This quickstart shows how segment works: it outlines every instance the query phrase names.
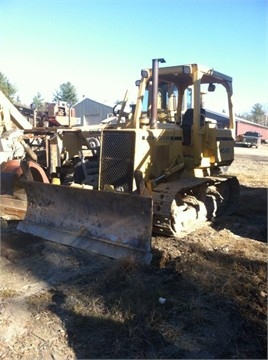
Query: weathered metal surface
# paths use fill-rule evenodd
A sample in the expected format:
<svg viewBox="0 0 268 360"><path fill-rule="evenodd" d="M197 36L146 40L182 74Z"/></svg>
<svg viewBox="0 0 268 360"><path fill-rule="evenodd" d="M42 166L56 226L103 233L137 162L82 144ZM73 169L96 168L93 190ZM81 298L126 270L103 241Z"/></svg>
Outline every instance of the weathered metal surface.
<svg viewBox="0 0 268 360"><path fill-rule="evenodd" d="M6 195L6 196L1 195L0 198L0 217L1 217L6 220L21 220L25 217L27 206L27 202L26 200L16 199L11 196Z"/></svg>
<svg viewBox="0 0 268 360"><path fill-rule="evenodd" d="M198 222L202 222L223 214L229 215L236 211L239 201L239 183L236 177L225 175L220 175L216 177L212 176L201 178L183 178L170 182L159 184L152 193L153 203L153 233L167 236L178 235L182 231L189 230Z"/></svg>
<svg viewBox="0 0 268 360"><path fill-rule="evenodd" d="M8 116L9 114L9 119L4 119L5 125L7 127L11 126L11 121L15 124L17 128L22 129L30 129L33 127L30 123L18 110L4 94L0 89L0 103L2 108L7 110L6 111Z"/></svg>
<svg viewBox="0 0 268 360"><path fill-rule="evenodd" d="M27 205L27 200L25 191L20 179L24 177L28 179L34 179L34 180L48 183L49 181L44 171L37 163L31 161L9 160L11 161L3 162L0 167L1 173L0 179L1 181L0 191L1 189L0 200L0 216L7 220L22 220L25 216Z"/></svg>
<svg viewBox="0 0 268 360"><path fill-rule="evenodd" d="M1 184L0 207L0 216L7 220L20 220L24 218L26 212L27 204L26 197L24 189L20 186L19 179L22 173L19 160L10 160L12 161L5 162L1 164Z"/></svg>
<svg viewBox="0 0 268 360"><path fill-rule="evenodd" d="M18 226L19 230L59 243L87 250L113 258L132 256L145 263L150 263L152 257L150 244L152 231L152 198L128 194L88 190L79 188L46 184L24 181L23 184L27 194L28 206L25 218Z"/></svg>

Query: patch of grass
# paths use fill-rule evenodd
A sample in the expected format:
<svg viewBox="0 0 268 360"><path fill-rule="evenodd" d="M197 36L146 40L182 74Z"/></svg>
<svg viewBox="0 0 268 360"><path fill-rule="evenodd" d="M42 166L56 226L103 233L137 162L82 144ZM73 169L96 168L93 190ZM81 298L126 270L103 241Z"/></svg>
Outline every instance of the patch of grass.
<svg viewBox="0 0 268 360"><path fill-rule="evenodd" d="M112 285L115 286L122 286L126 284L130 279L131 275L136 273L138 269L138 265L137 261L133 258L132 257L128 257L113 262L111 268L110 266L109 271L106 272L103 277L103 282L106 288L108 288Z"/></svg>
<svg viewBox="0 0 268 360"><path fill-rule="evenodd" d="M32 312L35 314L35 313L39 313L43 311L46 311L49 305L51 304L52 300L53 292L50 290L44 292L32 295L27 298L27 304Z"/></svg>
<svg viewBox="0 0 268 360"><path fill-rule="evenodd" d="M0 296L3 298L13 298L17 296L18 296L18 292L16 290L6 287L4 288L0 288Z"/></svg>

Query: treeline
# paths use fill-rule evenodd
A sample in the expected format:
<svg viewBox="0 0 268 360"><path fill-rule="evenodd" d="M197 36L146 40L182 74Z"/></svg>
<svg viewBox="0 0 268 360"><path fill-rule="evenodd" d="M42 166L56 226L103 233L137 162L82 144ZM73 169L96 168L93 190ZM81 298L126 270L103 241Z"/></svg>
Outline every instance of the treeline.
<svg viewBox="0 0 268 360"><path fill-rule="evenodd" d="M250 112L251 113L245 113L241 115L236 115L247 120L257 123L261 125L268 126L268 116L267 111L262 104L258 103L256 103L252 108Z"/></svg>
<svg viewBox="0 0 268 360"><path fill-rule="evenodd" d="M36 110L40 111L44 111L46 104L42 95L38 92L33 98L31 104L25 104L21 102L19 96L16 96L17 90L16 88L3 73L0 72L0 89L11 102L15 105L19 105L23 106L28 107L30 106ZM58 90L54 92L51 102L59 101L63 101L67 102L70 106L74 105L78 100L77 92L75 86L70 83L71 82L67 82L60 85Z"/></svg>

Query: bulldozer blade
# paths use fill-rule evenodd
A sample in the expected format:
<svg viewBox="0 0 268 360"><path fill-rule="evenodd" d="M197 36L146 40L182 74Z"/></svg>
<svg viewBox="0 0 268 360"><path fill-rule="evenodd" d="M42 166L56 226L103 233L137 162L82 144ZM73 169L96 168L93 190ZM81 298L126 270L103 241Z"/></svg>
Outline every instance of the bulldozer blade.
<svg viewBox="0 0 268 360"><path fill-rule="evenodd" d="M128 194L83 189L75 187L47 184L29 181L22 181L27 195L28 206L25 218L18 224L18 230L35 235L54 242L83 249L112 258L134 257L145 264L149 264L152 258L151 249L152 219L152 198Z"/></svg>

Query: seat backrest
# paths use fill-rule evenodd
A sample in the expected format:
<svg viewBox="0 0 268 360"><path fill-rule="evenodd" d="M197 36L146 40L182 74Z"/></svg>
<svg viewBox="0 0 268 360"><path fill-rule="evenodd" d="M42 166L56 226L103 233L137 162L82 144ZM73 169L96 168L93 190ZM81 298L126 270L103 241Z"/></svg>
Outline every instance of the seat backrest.
<svg viewBox="0 0 268 360"><path fill-rule="evenodd" d="M187 109L183 116L182 121L182 127L185 126L189 125L188 126L193 124L193 109L192 108L188 109Z"/></svg>
<svg viewBox="0 0 268 360"><path fill-rule="evenodd" d="M193 109L187 109L183 116L181 125L183 132L183 145L190 145L191 143L191 136L193 120Z"/></svg>
<svg viewBox="0 0 268 360"><path fill-rule="evenodd" d="M191 108L189 109L187 109L183 116L181 125L183 132L183 144L186 145L190 145L191 143L191 139L193 120L193 109ZM206 114L206 112L202 107L200 110L200 119L199 121L200 127L204 126Z"/></svg>

